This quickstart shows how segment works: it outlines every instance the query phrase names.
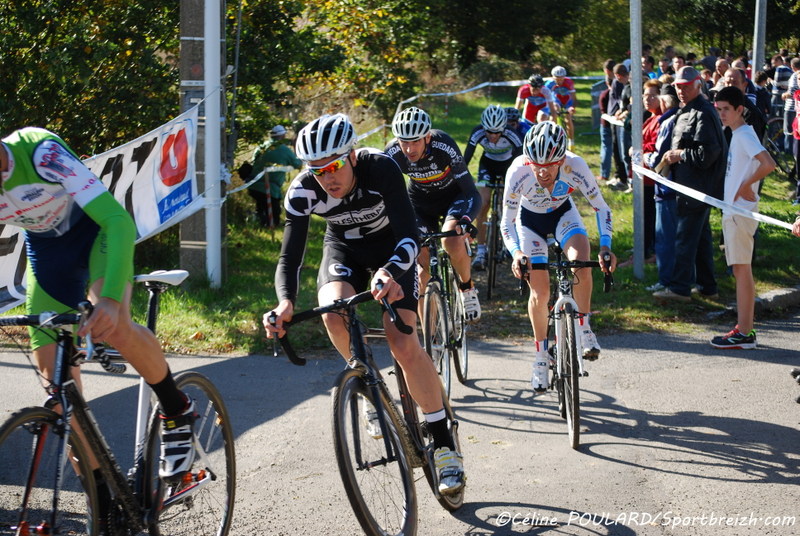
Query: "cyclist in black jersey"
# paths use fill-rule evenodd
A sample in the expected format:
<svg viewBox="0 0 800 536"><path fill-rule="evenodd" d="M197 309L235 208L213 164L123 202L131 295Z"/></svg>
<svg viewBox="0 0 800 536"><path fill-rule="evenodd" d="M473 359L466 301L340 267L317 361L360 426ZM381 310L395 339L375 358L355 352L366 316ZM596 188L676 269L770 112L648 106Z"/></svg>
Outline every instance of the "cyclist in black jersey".
<svg viewBox="0 0 800 536"><path fill-rule="evenodd" d="M480 197L459 148L450 136L439 130L432 130L430 116L424 111L414 106L399 112L394 118L392 127L395 138L387 146L385 151L400 167L410 180L408 190L420 229L424 232L433 232L441 227L441 231L460 230L466 224L470 224L478 215L481 205ZM457 236L443 239L443 245L460 280L461 294L467 322L477 322L481 313L477 290L472 283L470 259L462 237ZM428 269L429 257L427 250L422 250L418 259L421 288L425 288L430 276Z"/></svg>
<svg viewBox="0 0 800 536"><path fill-rule="evenodd" d="M487 252L487 226L484 224L487 218L491 201L491 189L487 186L492 183L500 183L502 193L502 185L507 170L514 158L522 154L522 140L507 124L507 111L498 105L490 105L482 112L481 123L472 130L464 155L465 162L468 167L478 145L484 150L479 162L477 184L482 203L481 209L475 224L478 229L477 244L477 251L472 263L472 269L478 271L486 270Z"/></svg>
<svg viewBox="0 0 800 536"><path fill-rule="evenodd" d="M275 281L279 304L264 316L263 323L268 335L283 335L283 323L292 319L311 217L314 213L327 221L323 246L323 256L318 275L318 298L320 305L351 296L369 286L376 300L386 297L406 324L415 328L418 291L415 263L419 250L417 227L402 173L395 163L380 151L372 149L353 149L356 138L351 121L343 114L323 115L303 128L298 135L296 154L308 167L290 183L284 204L286 214L284 235ZM411 394L422 409L434 442L434 456L440 477L439 492L446 494L455 493L463 487L465 481L461 454L457 452L448 428L441 393L441 384L431 359L421 346L415 330L409 335L402 334L385 313L384 326L390 350L404 371ZM350 356L349 335L346 324L335 314L323 315L323 321L333 344L346 360ZM274 324L269 321L273 313L276 319Z"/></svg>

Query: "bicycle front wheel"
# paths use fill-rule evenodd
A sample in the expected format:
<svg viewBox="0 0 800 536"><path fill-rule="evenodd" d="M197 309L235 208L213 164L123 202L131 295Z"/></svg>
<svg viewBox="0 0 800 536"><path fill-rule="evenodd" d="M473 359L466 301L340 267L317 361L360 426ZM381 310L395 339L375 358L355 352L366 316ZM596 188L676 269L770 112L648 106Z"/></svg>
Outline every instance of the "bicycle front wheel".
<svg viewBox="0 0 800 536"><path fill-rule="evenodd" d="M499 216L495 211L493 206L493 211L489 221L489 225L487 235L487 261L488 265L487 270L487 299L492 299L494 288L496 285L496 278L500 252L498 248L499 230ZM493 192L492 197L498 195Z"/></svg>
<svg viewBox="0 0 800 536"><path fill-rule="evenodd" d="M560 361L561 375L563 382L564 404L571 448L578 449L580 442L579 374L578 351L575 322L571 305L567 304L564 309L565 315L562 325L565 336L564 343L562 347L565 353Z"/></svg>
<svg viewBox="0 0 800 536"><path fill-rule="evenodd" d="M443 296L441 287L438 281L430 281L427 286L425 293L423 305L424 331L424 348L432 360L442 383L445 391L449 397L451 385L450 341L448 316L446 304Z"/></svg>
<svg viewBox="0 0 800 536"><path fill-rule="evenodd" d="M369 536L399 535L411 535L416 533L417 513L417 502L413 478L413 470L401 442L395 415L387 407L390 402L380 395L380 400L375 400L372 388L365 383L363 371L347 368L339 377L333 390L333 431L336 459L349 501L364 532ZM385 427L378 433L368 431L364 406L365 402L382 412Z"/></svg>
<svg viewBox="0 0 800 536"><path fill-rule="evenodd" d="M149 430L145 462L145 473L149 479L149 488L153 491L147 494L153 522L148 529L152 536L224 536L228 534L232 519L235 495L236 475L234 443L234 434L229 416L221 396L209 379L199 373L191 371L176 375L175 380L178 387L189 397L194 400L197 416L194 426L196 457L192 468L180 483L170 485L158 478L161 422L158 415L154 413Z"/></svg>
<svg viewBox="0 0 800 536"><path fill-rule="evenodd" d="M30 407L15 413L0 428L0 459L4 460L0 467L0 535L39 534L84 534L96 536L99 530L96 485L84 446L73 433L70 438L68 450L64 442L64 430L61 415L42 407ZM53 504L58 473L62 478L57 503Z"/></svg>
<svg viewBox="0 0 800 536"><path fill-rule="evenodd" d="M452 328L451 335L453 351L453 359L455 367L456 375L460 383L465 384L468 377L468 361L469 355L468 351L467 328L463 303L460 297L460 293L458 283L458 279L453 268L450 267L445 270L448 278L448 301L450 308Z"/></svg>

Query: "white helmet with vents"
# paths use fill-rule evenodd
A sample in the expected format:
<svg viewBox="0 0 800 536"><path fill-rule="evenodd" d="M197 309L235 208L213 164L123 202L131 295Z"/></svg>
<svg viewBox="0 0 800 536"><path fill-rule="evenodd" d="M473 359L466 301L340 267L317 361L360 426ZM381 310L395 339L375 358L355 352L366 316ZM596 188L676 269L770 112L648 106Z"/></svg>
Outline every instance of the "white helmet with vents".
<svg viewBox="0 0 800 536"><path fill-rule="evenodd" d="M551 121L545 121L536 124L527 132L524 141L524 153L533 163L541 165L551 164L559 161L565 157L567 146L567 138L565 130L559 125Z"/></svg>
<svg viewBox="0 0 800 536"><path fill-rule="evenodd" d="M485 131L495 133L501 132L506 128L507 120L506 110L502 107L498 105L489 105L483 112L481 118L481 123Z"/></svg>
<svg viewBox="0 0 800 536"><path fill-rule="evenodd" d="M427 135L431 129L431 120L429 115L424 110L414 107L410 107L396 114L392 123L392 131L395 137L402 141L414 141Z"/></svg>
<svg viewBox="0 0 800 536"><path fill-rule="evenodd" d="M355 130L350 120L346 115L340 113L332 115L324 115L308 124L299 132L296 144L296 155L302 160L307 162L347 153L351 150L356 140Z"/></svg>

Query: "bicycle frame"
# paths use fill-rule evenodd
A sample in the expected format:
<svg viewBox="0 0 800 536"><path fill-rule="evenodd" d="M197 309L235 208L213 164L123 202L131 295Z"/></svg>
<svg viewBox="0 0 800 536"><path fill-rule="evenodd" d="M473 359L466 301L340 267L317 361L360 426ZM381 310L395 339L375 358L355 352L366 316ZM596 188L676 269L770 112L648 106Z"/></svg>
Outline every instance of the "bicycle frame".
<svg viewBox="0 0 800 536"><path fill-rule="evenodd" d="M567 272L569 269L561 265L557 270L558 296L552 307L551 312L554 319L555 334L563 333L561 325L565 322L573 322L575 333L579 333L578 306L572 295L573 281ZM566 350L566 341L558 339L556 342L557 371L564 370L561 362L568 353ZM578 352L578 367L580 376L586 376L587 374L584 368L584 360L581 352ZM568 314L567 310L573 311Z"/></svg>

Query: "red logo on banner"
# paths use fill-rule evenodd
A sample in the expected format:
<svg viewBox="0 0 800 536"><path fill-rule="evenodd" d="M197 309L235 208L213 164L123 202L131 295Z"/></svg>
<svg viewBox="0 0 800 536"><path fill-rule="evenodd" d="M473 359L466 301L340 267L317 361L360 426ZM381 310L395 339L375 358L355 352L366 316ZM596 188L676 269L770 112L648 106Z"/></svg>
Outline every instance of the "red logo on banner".
<svg viewBox="0 0 800 536"><path fill-rule="evenodd" d="M165 185L170 187L179 183L186 177L187 169L189 146L186 134L185 129L181 129L177 134L170 134L163 143L161 153L161 163L159 169L162 181Z"/></svg>

